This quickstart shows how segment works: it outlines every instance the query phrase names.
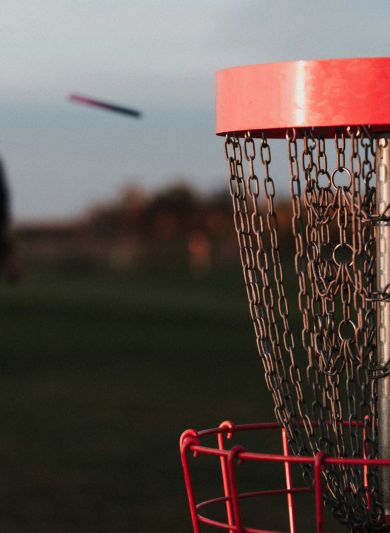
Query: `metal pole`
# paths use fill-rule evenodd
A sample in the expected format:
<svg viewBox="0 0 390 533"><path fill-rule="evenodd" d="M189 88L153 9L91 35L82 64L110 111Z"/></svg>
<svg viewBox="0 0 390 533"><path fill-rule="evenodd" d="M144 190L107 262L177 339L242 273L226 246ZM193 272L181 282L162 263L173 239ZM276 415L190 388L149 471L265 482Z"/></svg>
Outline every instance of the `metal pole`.
<svg viewBox="0 0 390 533"><path fill-rule="evenodd" d="M376 205L378 214L383 214L390 203L390 135L383 135L377 141L376 172ZM378 446L379 458L390 458L390 376L378 379ZM380 221L377 225L377 240L376 244L377 254L377 288L378 292L388 291L390 282L390 223L386 221ZM384 365L390 360L390 301L382 301L377 303L377 355L379 364ZM380 485L381 497L386 517L390 515L390 473L389 468L380 468Z"/></svg>

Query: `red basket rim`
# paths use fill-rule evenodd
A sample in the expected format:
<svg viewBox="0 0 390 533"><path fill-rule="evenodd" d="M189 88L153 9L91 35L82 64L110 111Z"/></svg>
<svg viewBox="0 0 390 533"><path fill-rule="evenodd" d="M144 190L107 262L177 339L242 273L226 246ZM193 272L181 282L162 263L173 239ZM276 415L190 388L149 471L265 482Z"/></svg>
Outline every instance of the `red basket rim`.
<svg viewBox="0 0 390 533"><path fill-rule="evenodd" d="M344 128L348 126L370 126L373 133L377 131L388 131L390 127L390 57L385 57L366 58L308 60L252 65L226 69L217 72L216 93L216 134L221 135L232 133L241 136L249 130L256 137L256 132L265 131L268 137L285 137L287 129L293 128L297 129L318 128L323 135L332 136L338 128Z"/></svg>
<svg viewBox="0 0 390 533"><path fill-rule="evenodd" d="M191 516L195 533L200 533L200 524L204 523L219 529L225 529L232 533L281 533L276 531L243 527L241 520L240 501L245 498L285 494L287 498L287 504L290 527L290 533L296 533L294 502L294 496L299 493L314 492L316 514L315 517L317 533L323 533L323 501L322 472L330 465L350 465L362 467L368 508L370 507L369 467L381 467L390 466L390 459L377 459L346 457L339 458L327 456L321 451L312 456L300 456L292 455L289 451L287 432L278 422L268 422L236 425L229 421L224 421L217 427L198 431L191 429L184 432L180 439L181 457ZM269 462L284 464L286 487L277 489L253 491L248 493L239 493L236 481L236 468L239 463L248 461ZM196 502L192 483L189 458L192 454L196 457L203 455L216 457L220 465L225 495L199 502ZM266 431L280 430L282 435L283 454L249 452L239 445L234 445L229 449L226 445L235 433L250 431ZM314 476L314 482L313 487L293 487L291 464L312 465ZM222 522L209 518L198 512L203 509L217 503L225 503L227 511L227 522ZM365 423L361 421L343 421L343 427L358 427L362 429L362 436L364 440L365 428ZM216 447L202 445L203 438L216 435L217 441ZM313 422L312 426L319 426Z"/></svg>
<svg viewBox="0 0 390 533"><path fill-rule="evenodd" d="M180 443L181 449L188 448L194 453L220 457L227 457L231 454L231 450L223 450L200 444L200 438L208 436L222 434L230 435L237 432L263 430L281 430L282 428L277 422L242 424L236 425L230 422L223 422L217 427L196 431L192 429L184 431L180 438ZM246 460L268 462L284 462L306 464L314 464L316 459L316 455L310 456L305 456L288 454L286 455L269 453L251 452L247 451L240 446L240 450L235 453L238 460ZM368 466L390 466L390 459L377 459L349 457L333 457L322 454L322 464ZM354 422L343 421L343 427L355 426L364 427L364 423L360 421ZM319 425L313 422L313 426Z"/></svg>

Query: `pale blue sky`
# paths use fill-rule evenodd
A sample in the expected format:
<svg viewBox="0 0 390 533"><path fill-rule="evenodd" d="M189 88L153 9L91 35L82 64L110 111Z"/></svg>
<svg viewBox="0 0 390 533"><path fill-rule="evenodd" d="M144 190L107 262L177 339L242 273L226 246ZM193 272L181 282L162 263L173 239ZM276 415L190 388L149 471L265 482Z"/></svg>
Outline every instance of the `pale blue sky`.
<svg viewBox="0 0 390 533"><path fill-rule="evenodd" d="M218 188L224 184L225 168L220 140L214 137L214 74L217 69L246 64L287 60L340 57L385 56L390 54L390 1L386 0L240 0L1 0L0 12L1 66L0 103L0 152L4 157L12 185L14 210L17 219L71 216L95 202L114 197L126 183L141 184L148 189L159 187L177 178L186 178L199 184L202 189ZM84 93L141 109L144 113L143 121L139 121L67 103L66 96L69 92Z"/></svg>

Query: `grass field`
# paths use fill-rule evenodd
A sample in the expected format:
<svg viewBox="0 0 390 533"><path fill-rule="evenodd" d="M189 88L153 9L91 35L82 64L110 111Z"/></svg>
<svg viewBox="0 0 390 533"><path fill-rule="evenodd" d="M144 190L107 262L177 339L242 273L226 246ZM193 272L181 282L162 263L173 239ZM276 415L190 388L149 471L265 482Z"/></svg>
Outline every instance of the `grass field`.
<svg viewBox="0 0 390 533"><path fill-rule="evenodd" d="M273 420L272 405L264 386L239 269L218 270L200 279L192 279L185 269L159 266L122 273L105 270L50 267L42 265L26 269L25 278L18 287L1 285L0 390L0 530L7 533L138 532L190 532L191 528L178 452L178 437L188 427L202 428L216 425L226 417L238 422ZM201 465L198 477L207 491L213 492L214 482ZM272 510L277 512L279 502L268 505L268 528L272 525ZM269 470L259 477L264 486L276 476ZM261 446L270 445L266 437Z"/></svg>

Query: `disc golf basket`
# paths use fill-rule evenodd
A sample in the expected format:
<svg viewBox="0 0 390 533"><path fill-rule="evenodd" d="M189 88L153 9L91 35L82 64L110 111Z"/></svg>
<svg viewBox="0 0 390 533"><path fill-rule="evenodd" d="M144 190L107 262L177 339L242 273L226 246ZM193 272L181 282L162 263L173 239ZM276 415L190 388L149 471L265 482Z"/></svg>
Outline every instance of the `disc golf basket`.
<svg viewBox="0 0 390 533"><path fill-rule="evenodd" d="M352 531L390 531L390 302L390 58L341 60L306 61L239 67L218 72L217 81L217 134L224 136L234 223L237 234L244 277L259 355L264 369L265 383L273 398L276 423L238 426L227 422L215 429L200 431L188 430L181 437L181 454L194 531L198 533L204 524L233 533L261 533L261 512L257 525L243 523L241 506L244 500L286 493L290 533L296 532L294 505L297 492L313 492L315 496L315 525L317 533L323 532L323 505L327 506L339 521ZM273 462L284 465L286 483L283 488L240 493L235 477L240 463ZM196 464L191 455L214 457L221 470L221 495L206 501L197 501L191 471ZM228 437L250 431L259 431L258 443L264 431L282 431L283 453L273 455L228 445ZM277 199L289 188L290 240L280 245L282 236L278 222L282 214ZM297 489L292 480L291 464L300 464L306 485ZM222 520L211 519L208 513L215 504L223 504L225 516ZM282 143L286 145L285 172L278 151ZM286 293L286 279L290 286L292 277L296 282L296 293ZM204 438L216 435L216 445L204 444ZM278 178L278 195L274 179L277 172L282 173Z"/></svg>

